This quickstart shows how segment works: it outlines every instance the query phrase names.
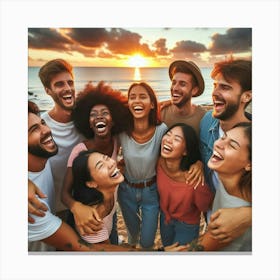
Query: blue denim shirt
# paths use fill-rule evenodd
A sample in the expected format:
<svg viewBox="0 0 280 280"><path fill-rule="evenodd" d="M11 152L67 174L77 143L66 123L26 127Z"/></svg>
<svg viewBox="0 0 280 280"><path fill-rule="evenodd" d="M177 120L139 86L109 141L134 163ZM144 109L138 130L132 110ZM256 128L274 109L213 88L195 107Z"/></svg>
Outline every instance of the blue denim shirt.
<svg viewBox="0 0 280 280"><path fill-rule="evenodd" d="M213 183L211 174L212 170L208 168L208 164L207 166L208 161L212 155L213 151L213 145L215 141L219 138L219 120L215 118L212 117L212 111L208 111L204 116L201 121L200 124L200 147L201 159L204 165L204 173L206 181L206 182L209 186L211 190L211 191L215 192L215 188Z"/></svg>
<svg viewBox="0 0 280 280"><path fill-rule="evenodd" d="M213 171L207 166L208 161L212 155L214 142L220 137L219 134L219 120L213 117L212 114L212 110L207 112L201 120L200 125L200 147L201 159L204 165L204 173L206 181L212 191L215 192L215 186L212 179L212 173ZM252 116L249 112L245 112L245 116L246 116L248 120L252 120Z"/></svg>

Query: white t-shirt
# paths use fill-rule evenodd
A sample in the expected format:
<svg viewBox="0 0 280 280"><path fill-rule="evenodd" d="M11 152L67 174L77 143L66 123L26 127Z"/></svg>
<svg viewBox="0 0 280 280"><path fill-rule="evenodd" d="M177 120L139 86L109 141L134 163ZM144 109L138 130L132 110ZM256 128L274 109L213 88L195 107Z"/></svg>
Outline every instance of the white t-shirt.
<svg viewBox="0 0 280 280"><path fill-rule="evenodd" d="M48 112L44 112L41 116L45 121L50 128L54 139L58 147L58 153L54 156L49 159L51 166L52 171L54 180L55 194L55 208L56 212L58 212L67 209L65 205L61 201L61 192L63 184L64 177L66 172L68 158L74 146L82 141L86 138L80 134L76 129L74 125L73 121L66 123L61 123L54 120L49 116Z"/></svg>
<svg viewBox="0 0 280 280"><path fill-rule="evenodd" d="M28 251L47 251L54 250L54 248L43 243L39 241L50 236L58 230L61 225L62 221L57 217L53 214L55 209L54 189L53 180L50 164L48 159L43 170L39 172L28 172L28 178L38 186L47 197L43 199L38 198L47 205L48 209L45 213L45 217L39 217L34 215L30 215L34 218L35 222L34 224L28 223Z"/></svg>

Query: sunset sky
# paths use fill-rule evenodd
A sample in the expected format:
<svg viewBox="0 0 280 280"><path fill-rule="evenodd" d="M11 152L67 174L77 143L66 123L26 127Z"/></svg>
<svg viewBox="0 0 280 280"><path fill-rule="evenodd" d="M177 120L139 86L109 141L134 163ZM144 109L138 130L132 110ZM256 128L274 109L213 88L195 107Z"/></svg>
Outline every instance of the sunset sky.
<svg viewBox="0 0 280 280"><path fill-rule="evenodd" d="M74 66L91 66L144 67L165 67L169 65L171 61L178 59L194 60L199 66L211 66L216 61L232 55L236 58L239 57L251 59L252 53L252 28L28 28L28 56L29 66L40 66L49 60L60 57L66 59Z"/></svg>

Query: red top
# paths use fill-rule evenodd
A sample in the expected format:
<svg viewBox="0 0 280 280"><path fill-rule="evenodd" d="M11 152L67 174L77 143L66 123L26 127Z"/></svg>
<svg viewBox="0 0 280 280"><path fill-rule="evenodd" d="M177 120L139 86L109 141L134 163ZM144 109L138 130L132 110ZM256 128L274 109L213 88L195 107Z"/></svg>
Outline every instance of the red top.
<svg viewBox="0 0 280 280"><path fill-rule="evenodd" d="M199 185L195 190L193 186L188 185L184 182L179 182L175 181L168 176L167 176L162 167L158 163L157 168L157 182L158 190L160 198L160 208L164 213L167 224L171 219L175 219L190 224L200 224L200 216L201 212L206 212L210 207L213 200L214 196L207 185Z"/></svg>

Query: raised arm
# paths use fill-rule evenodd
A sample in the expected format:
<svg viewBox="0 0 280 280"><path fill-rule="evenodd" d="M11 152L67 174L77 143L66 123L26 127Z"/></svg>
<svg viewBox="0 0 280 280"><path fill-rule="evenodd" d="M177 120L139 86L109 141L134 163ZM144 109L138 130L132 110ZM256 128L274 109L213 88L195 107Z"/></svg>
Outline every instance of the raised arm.
<svg viewBox="0 0 280 280"><path fill-rule="evenodd" d="M48 209L46 205L37 198L37 196L41 198L45 198L46 196L32 181L28 179L28 222L33 223L36 221L29 215L31 214L42 217L43 216L46 214L43 212L48 210Z"/></svg>
<svg viewBox="0 0 280 280"><path fill-rule="evenodd" d="M62 190L61 195L61 199L65 206L69 208L72 213L74 217L76 227L78 231L81 235L94 233L102 228L102 221L99 216L96 210L92 207L85 205L80 202L76 201L72 196L72 185L73 183L72 168L68 166L65 176Z"/></svg>

